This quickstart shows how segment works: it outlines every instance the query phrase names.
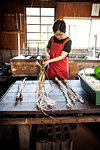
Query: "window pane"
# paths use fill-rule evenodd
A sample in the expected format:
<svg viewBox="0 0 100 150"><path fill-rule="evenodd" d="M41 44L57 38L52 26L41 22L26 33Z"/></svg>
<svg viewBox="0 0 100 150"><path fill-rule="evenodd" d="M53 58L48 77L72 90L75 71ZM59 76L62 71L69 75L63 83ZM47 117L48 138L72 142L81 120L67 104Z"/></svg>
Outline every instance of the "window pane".
<svg viewBox="0 0 100 150"><path fill-rule="evenodd" d="M88 48L89 37L90 27L90 20L78 20L77 23L77 32L78 30L77 35L77 40L76 45L80 48Z"/></svg>
<svg viewBox="0 0 100 150"><path fill-rule="evenodd" d="M95 34L97 36L97 40L96 43L97 41L96 46L99 50L100 48L100 28L99 30L100 26L100 20L94 20L96 19L92 20L91 25L92 25L91 28L90 40L90 44L89 42L91 48L94 47L95 42L94 44L95 40Z"/></svg>
<svg viewBox="0 0 100 150"><path fill-rule="evenodd" d="M33 42L29 41L31 42L28 41L27 46L30 47L35 48L33 49L38 48L38 42Z"/></svg>
<svg viewBox="0 0 100 150"><path fill-rule="evenodd" d="M40 17L27 17L27 24L40 24Z"/></svg>
<svg viewBox="0 0 100 150"><path fill-rule="evenodd" d="M48 32L53 32L52 27L52 25L49 25L48 28Z"/></svg>
<svg viewBox="0 0 100 150"><path fill-rule="evenodd" d="M40 25L27 25L27 32L40 32Z"/></svg>
<svg viewBox="0 0 100 150"><path fill-rule="evenodd" d="M45 33L41 33L41 40L47 40L47 34Z"/></svg>
<svg viewBox="0 0 100 150"><path fill-rule="evenodd" d="M45 25L41 25L41 32L47 32L47 26Z"/></svg>
<svg viewBox="0 0 100 150"><path fill-rule="evenodd" d="M48 39L47 39L48 41L51 37L52 35L53 37L53 33L48 33Z"/></svg>
<svg viewBox="0 0 100 150"><path fill-rule="evenodd" d="M28 47L31 47L35 49L36 48L40 48L40 47L44 48L44 46L45 42L42 42L42 43L39 41L28 41L27 44Z"/></svg>
<svg viewBox="0 0 100 150"><path fill-rule="evenodd" d="M40 33L27 33L27 40L40 40Z"/></svg>
<svg viewBox="0 0 100 150"><path fill-rule="evenodd" d="M41 24L53 24L54 22L54 17L41 17Z"/></svg>
<svg viewBox="0 0 100 150"><path fill-rule="evenodd" d="M41 16L54 16L54 8L41 8Z"/></svg>
<svg viewBox="0 0 100 150"><path fill-rule="evenodd" d="M39 48L41 49L45 49L45 42L39 42Z"/></svg>
<svg viewBox="0 0 100 150"><path fill-rule="evenodd" d="M66 25L66 35L69 36L70 36L70 25Z"/></svg>
<svg viewBox="0 0 100 150"><path fill-rule="evenodd" d="M75 48L76 47L75 43L76 45L75 41L76 35L75 37L76 33L76 26L72 25L71 25L69 29L69 36L71 37L72 41L72 48Z"/></svg>
<svg viewBox="0 0 100 150"><path fill-rule="evenodd" d="M88 48L89 37L90 25L90 20L80 19L67 19L65 20L67 27L67 33L70 37L72 40L72 48Z"/></svg>
<svg viewBox="0 0 100 150"><path fill-rule="evenodd" d="M46 44L47 46L48 41L51 37L53 35L52 26L54 22L54 10L56 9L52 8L26 8L26 15L27 31L27 42L29 42L28 48L29 47L36 47L36 45L40 46L38 44L39 44L38 42L42 43L43 41L43 43L40 47L44 50L45 49L46 49ZM35 42L38 41L37 43L32 43ZM44 47L44 42L45 44L45 48ZM41 52L42 54L42 51Z"/></svg>
<svg viewBox="0 0 100 150"><path fill-rule="evenodd" d="M51 26L49 25L41 25L41 32L53 32L52 29L52 24Z"/></svg>
<svg viewBox="0 0 100 150"><path fill-rule="evenodd" d="M39 16L40 14L40 8L26 8L26 15L30 15Z"/></svg>

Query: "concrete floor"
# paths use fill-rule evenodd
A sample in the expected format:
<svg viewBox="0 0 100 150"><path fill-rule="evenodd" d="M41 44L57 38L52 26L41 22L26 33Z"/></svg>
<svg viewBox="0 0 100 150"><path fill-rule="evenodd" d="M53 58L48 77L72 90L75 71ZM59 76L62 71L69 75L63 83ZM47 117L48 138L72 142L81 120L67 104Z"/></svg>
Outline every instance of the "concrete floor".
<svg viewBox="0 0 100 150"><path fill-rule="evenodd" d="M70 131L73 143L73 149L71 150L100 150L100 123L87 123L89 124L85 123L87 124L77 124L77 126L74 130L72 127L71 131ZM18 138L18 127L16 126L0 126L0 150L4 150L8 149L13 150L17 150L19 149ZM0 79L0 97L2 96L11 84L11 80ZM32 145L32 148L29 150L35 150ZM32 142L32 139L31 140Z"/></svg>

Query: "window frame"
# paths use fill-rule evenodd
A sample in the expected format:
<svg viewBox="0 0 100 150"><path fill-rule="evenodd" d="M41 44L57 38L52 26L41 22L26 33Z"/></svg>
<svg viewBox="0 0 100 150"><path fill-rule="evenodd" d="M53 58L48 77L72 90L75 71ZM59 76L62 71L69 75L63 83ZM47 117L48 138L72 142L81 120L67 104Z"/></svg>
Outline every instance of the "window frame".
<svg viewBox="0 0 100 150"><path fill-rule="evenodd" d="M93 38L93 34L90 33L93 32L93 29L92 29L92 31L91 31L91 27L93 23L92 22L95 20L97 21L97 20L100 20L100 19L97 18L91 18L91 17L65 17L64 20L89 20L90 21L90 26L89 26L90 29L89 29L89 33L88 33L88 44L87 44L87 47L79 48L79 47L76 47L76 44L75 44L75 47L74 46L72 47L73 49L88 49L92 47L90 43L91 41L90 42L91 38ZM66 23L66 28L67 28L67 26L71 26L71 25L69 25L69 24L67 25L67 23ZM100 46L97 45L97 49L99 49L100 48ZM68 27L69 28L69 34L70 34L70 27ZM73 44L73 40L72 40L72 44ZM74 25L72 25L73 27ZM75 31L76 33L77 31ZM75 34L74 36L76 36ZM78 28L76 27L76 28ZM92 35L92 37L91 36ZM75 41L74 42L75 43ZM66 21L65 22L66 22ZM93 28L93 27L92 27ZM95 32L94 32L95 33ZM69 36L70 36L70 35ZM71 38L71 37L70 37Z"/></svg>
<svg viewBox="0 0 100 150"><path fill-rule="evenodd" d="M38 15L31 15L31 16L26 14L26 42L30 41L30 42L34 40L28 40L27 37L27 33L39 33L40 35L40 40L35 40L33 41L43 42L44 41L45 42L49 40L49 34L52 34L53 32L48 31L49 26L52 26L53 24L54 23L48 24L42 24L41 22L41 18L44 17L53 17L55 21L55 7L43 7L46 8L53 8L54 10L54 16L45 16L43 15L42 17L41 12L42 7L38 7L40 10L40 14ZM40 32L27 32L27 25L39 25L40 27ZM38 24L27 24L27 17L39 17L40 19L40 23ZM42 32L43 34L46 33L47 35L47 40L42 40L41 36ZM44 32L41 31L41 26L47 26L47 33L46 31ZM32 8L30 7L26 7L26 9L28 8ZM34 8L38 8L36 7L31 7Z"/></svg>

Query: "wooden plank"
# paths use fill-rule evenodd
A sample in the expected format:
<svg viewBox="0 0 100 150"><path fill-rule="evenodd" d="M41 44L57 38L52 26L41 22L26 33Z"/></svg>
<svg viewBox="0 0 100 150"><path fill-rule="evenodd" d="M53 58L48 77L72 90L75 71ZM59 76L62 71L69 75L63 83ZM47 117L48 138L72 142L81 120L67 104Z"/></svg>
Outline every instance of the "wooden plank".
<svg viewBox="0 0 100 150"><path fill-rule="evenodd" d="M1 115L5 113L6 114L13 114L11 115L16 114L21 114L22 111L24 114L25 114L32 111L32 110L37 111L36 106L36 102L34 105L33 101L31 104L31 102L29 103L25 102L27 103L23 103L23 102L18 100L16 104L16 100L14 103L1 103L0 105L0 109Z"/></svg>
<svg viewBox="0 0 100 150"><path fill-rule="evenodd" d="M10 102L13 106L15 104L16 100L16 98L17 92L15 93L7 93L4 98L3 97L2 103L6 103L10 104ZM24 102L30 103L35 102L36 102L36 93L23 93L23 98L21 102L22 105ZM20 101L19 99L18 101Z"/></svg>
<svg viewBox="0 0 100 150"><path fill-rule="evenodd" d="M0 103L0 115L11 115L13 116L14 114L19 115L24 114L22 115L31 114L29 115L39 114L43 115L43 112L38 110L36 106L36 102L29 102L17 101L17 103L16 105L16 100L15 102L9 103ZM56 104L56 106L53 106L52 109L46 110L46 113L49 114L55 114L53 115L62 114L71 114L75 115L73 114L84 113L100 113L100 108L98 105L97 107L93 106L88 106L87 100L86 103L82 104L80 102L76 102L75 105L74 104L72 108L68 108L65 101L58 101Z"/></svg>
<svg viewBox="0 0 100 150"><path fill-rule="evenodd" d="M36 142L36 150L42 150L42 144L40 142Z"/></svg>
<svg viewBox="0 0 100 150"><path fill-rule="evenodd" d="M39 66L36 64L37 60L35 60L31 62L29 58L29 62L28 60L27 62L25 58L24 61L20 61L19 59L18 63L16 60L14 63L14 58L12 62L11 60L11 70L13 75L18 74L25 74L29 73L34 74L38 74L39 72Z"/></svg>
<svg viewBox="0 0 100 150"><path fill-rule="evenodd" d="M30 125L18 125L19 141L19 144L20 150L30 150Z"/></svg>
<svg viewBox="0 0 100 150"><path fill-rule="evenodd" d="M19 123L19 125L23 124L21 125L34 124L54 124L69 123L85 123L96 122L100 122L100 114L98 115L91 115L87 116L89 115L81 116L72 116L58 117L54 117L54 119L50 119L49 117L39 118L1 118L0 121L0 125L18 125Z"/></svg>
<svg viewBox="0 0 100 150"><path fill-rule="evenodd" d="M20 85L21 81L17 81L13 84L11 86L4 95L1 99L0 106L0 110L1 114L0 115L7 115L7 114L11 115L15 114L18 115L22 114L24 115L29 114L33 115L34 114L42 114L40 115L44 114L36 108L36 99L37 93L35 93L36 88L37 84L37 81L33 81L31 80L25 82L25 85L23 93L23 97L24 97L22 101L20 101L18 100L16 104L16 97L18 85L19 83ZM81 102L76 101L76 102L71 109L67 108L66 101L66 100L63 94L58 85L58 84L51 80L53 87L52 89L48 80L47 79L45 83L47 95L49 91L52 90L49 95L50 98L55 101L55 106L51 107L53 108L46 111L49 114L67 114L84 113L100 113L100 107L93 104L87 101L87 95L83 89L81 88L80 81L78 80L68 80L69 83L75 91L76 92L82 96L85 101L84 104L79 103Z"/></svg>
<svg viewBox="0 0 100 150"><path fill-rule="evenodd" d="M88 60L68 60L69 68L69 79L72 79L70 80L74 79L75 81L78 72L82 70L84 68L94 68L98 65L100 64L100 60L90 60L92 61Z"/></svg>

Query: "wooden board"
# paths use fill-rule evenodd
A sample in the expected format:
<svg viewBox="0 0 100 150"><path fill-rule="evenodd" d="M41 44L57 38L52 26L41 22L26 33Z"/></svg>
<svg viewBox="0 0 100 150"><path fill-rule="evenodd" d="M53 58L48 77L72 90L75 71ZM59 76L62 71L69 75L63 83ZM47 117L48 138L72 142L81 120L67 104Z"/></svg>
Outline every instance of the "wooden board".
<svg viewBox="0 0 100 150"><path fill-rule="evenodd" d="M12 59L10 60L11 66L11 68L12 76L16 77L21 76L21 77L30 76L38 76L39 72L39 66L35 63L37 62L36 58L32 59ZM100 60L71 60L69 59L68 61L69 71L68 73L69 79L73 80L74 79L75 81L78 72L82 70L84 68L94 68L98 65L100 64Z"/></svg>
<svg viewBox="0 0 100 150"><path fill-rule="evenodd" d="M27 73L28 76L32 76L33 75L34 77L34 73L36 75L38 75L39 71L39 66L35 63L38 61L34 60L29 60L31 59L27 60L23 59L25 60L19 60L21 59L15 60L13 59L9 62L11 63L11 67L12 75L20 76L18 75L22 76L21 75L23 76L24 73L24 77Z"/></svg>
<svg viewBox="0 0 100 150"><path fill-rule="evenodd" d="M36 101L37 93L35 93L36 88L37 84L37 81L33 81L29 80L31 81L26 81L23 93L23 99L22 101L18 100L16 103L16 99L18 84L22 83L20 82L22 81L17 81L13 84L10 87L1 99L0 106L0 114L3 115L22 115L26 114L33 115L39 115L44 114L39 110L37 109L36 105ZM45 111L49 114L56 115L70 114L69 115L82 113L83 114L87 114L91 113L95 114L96 113L100 113L100 106L96 106L93 104L87 101L89 97L87 95L83 89L81 88L80 81L78 80L68 80L69 84L72 86L73 90L82 96L84 100L84 104L81 103L77 101L76 102L73 106L72 108L68 108L66 104L66 99L59 87L57 83L54 82L56 81L51 81L52 83L52 88L51 85L50 86L49 81L45 81L45 86L47 95L48 94L50 90L51 91L49 95L50 98L55 101L55 106L54 106L50 109L49 109Z"/></svg>
<svg viewBox="0 0 100 150"><path fill-rule="evenodd" d="M87 68L94 68L99 65L100 65L100 60L79 60L75 59L77 60L70 60L68 61L69 69L69 79L73 79L72 80L74 79L75 81L78 71L79 73L82 69Z"/></svg>

